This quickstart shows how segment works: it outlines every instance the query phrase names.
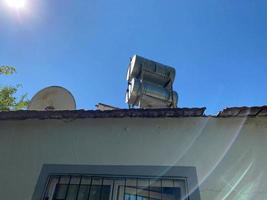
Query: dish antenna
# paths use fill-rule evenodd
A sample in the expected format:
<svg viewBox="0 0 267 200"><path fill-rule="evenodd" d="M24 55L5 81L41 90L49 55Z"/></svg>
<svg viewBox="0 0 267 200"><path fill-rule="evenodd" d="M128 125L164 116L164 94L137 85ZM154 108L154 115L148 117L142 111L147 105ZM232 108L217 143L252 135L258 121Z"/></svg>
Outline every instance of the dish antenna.
<svg viewBox="0 0 267 200"><path fill-rule="evenodd" d="M174 68L142 57L135 54L131 59L130 63L128 68L127 75L128 86L126 94L126 103L128 103L129 107L152 108L173 108L177 107L178 98L178 94L173 90L173 84L175 77L175 70Z"/></svg>
<svg viewBox="0 0 267 200"><path fill-rule="evenodd" d="M50 86L39 91L31 100L28 107L28 110L36 110L40 111L55 110L75 110L76 108L76 103L74 98L72 94L66 89L62 87L58 86Z"/></svg>

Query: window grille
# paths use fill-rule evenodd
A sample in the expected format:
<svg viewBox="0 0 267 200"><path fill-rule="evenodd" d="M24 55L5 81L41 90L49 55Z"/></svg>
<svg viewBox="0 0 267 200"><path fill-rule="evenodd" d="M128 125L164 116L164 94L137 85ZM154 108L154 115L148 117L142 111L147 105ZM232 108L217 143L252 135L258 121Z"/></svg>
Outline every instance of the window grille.
<svg viewBox="0 0 267 200"><path fill-rule="evenodd" d="M144 177L129 177L107 176L73 175L54 175L49 177L47 182L43 200L187 200L186 181L185 179L158 178Z"/></svg>

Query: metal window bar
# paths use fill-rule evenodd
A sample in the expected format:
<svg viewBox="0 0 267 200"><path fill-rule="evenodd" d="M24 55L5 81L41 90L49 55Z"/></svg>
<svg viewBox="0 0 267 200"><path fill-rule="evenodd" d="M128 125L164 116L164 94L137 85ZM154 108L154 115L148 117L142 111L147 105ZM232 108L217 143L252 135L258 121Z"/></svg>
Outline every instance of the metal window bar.
<svg viewBox="0 0 267 200"><path fill-rule="evenodd" d="M137 192L138 194L138 178L136 178L136 185L135 190L136 188L135 194L136 192L135 196L135 200L137 200L138 196Z"/></svg>
<svg viewBox="0 0 267 200"><path fill-rule="evenodd" d="M124 177L100 176L78 175L64 175L60 176L58 175L54 175L49 177L46 186L42 200L189 200L186 187L186 179L168 178L164 178L157 179L150 177Z"/></svg>
<svg viewBox="0 0 267 200"><path fill-rule="evenodd" d="M67 197L70 185L72 177L71 175L69 178L69 180L66 191L65 196L64 200L65 199L67 199Z"/></svg>
<svg viewBox="0 0 267 200"><path fill-rule="evenodd" d="M127 180L128 179L124 178L124 185L123 198L125 200L126 198L125 197L127 184Z"/></svg>
<svg viewBox="0 0 267 200"><path fill-rule="evenodd" d="M82 179L82 176L80 176L78 187L75 200L78 200L79 193Z"/></svg>
<svg viewBox="0 0 267 200"><path fill-rule="evenodd" d="M87 199L88 200L89 200L91 192L92 185L93 179L93 177L91 177L89 188Z"/></svg>
<svg viewBox="0 0 267 200"><path fill-rule="evenodd" d="M98 199L102 200L103 187L104 179L103 177L101 181L101 185L100 188L101 186L100 191L100 198Z"/></svg>

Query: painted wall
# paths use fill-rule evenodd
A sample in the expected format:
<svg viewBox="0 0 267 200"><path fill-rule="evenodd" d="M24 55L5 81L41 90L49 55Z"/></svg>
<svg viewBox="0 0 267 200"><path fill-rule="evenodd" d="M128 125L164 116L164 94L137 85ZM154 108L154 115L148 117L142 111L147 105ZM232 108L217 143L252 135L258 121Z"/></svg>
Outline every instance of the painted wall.
<svg viewBox="0 0 267 200"><path fill-rule="evenodd" d="M161 165L196 166L202 200L243 199L266 199L267 193L267 117L246 118L218 118L196 117L194 118L172 118L160 119L142 118L106 119L53 120L0 121L0 194L6 200L30 200L34 190L41 168L43 164L68 164L129 165Z"/></svg>

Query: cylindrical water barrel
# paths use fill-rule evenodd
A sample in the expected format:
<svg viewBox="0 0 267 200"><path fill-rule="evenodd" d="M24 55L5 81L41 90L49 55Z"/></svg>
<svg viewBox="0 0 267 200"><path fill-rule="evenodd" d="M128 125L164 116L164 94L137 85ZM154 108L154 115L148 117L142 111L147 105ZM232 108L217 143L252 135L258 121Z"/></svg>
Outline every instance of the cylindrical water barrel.
<svg viewBox="0 0 267 200"><path fill-rule="evenodd" d="M133 78L130 83L126 95L126 103L137 106L143 107L170 107L171 104L174 107L176 107L178 99L178 97L177 93L173 91L154 84L145 81L141 82L141 80Z"/></svg>
<svg viewBox="0 0 267 200"><path fill-rule="evenodd" d="M132 58L128 68L127 75L127 80L130 81L134 78L140 79L154 83L160 85L164 87L168 85L169 82L173 83L175 78L175 69L172 67L165 65L159 63L142 57L135 54Z"/></svg>

